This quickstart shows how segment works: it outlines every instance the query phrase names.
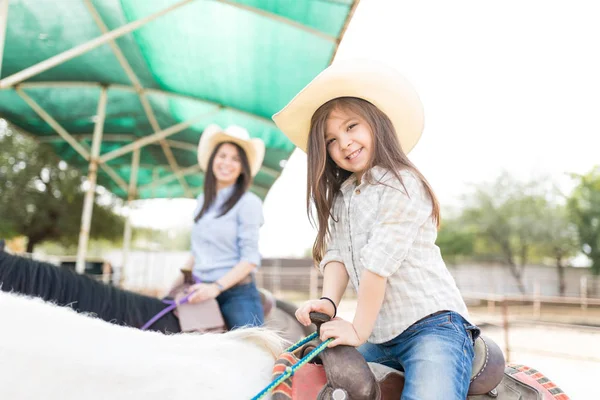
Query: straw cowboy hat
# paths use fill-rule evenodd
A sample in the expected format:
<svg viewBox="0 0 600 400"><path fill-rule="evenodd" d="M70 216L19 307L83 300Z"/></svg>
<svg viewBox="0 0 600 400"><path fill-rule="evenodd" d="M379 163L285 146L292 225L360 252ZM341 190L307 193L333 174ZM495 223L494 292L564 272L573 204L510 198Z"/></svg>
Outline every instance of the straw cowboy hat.
<svg viewBox="0 0 600 400"><path fill-rule="evenodd" d="M246 153L249 163L252 176L256 175L261 167L265 153L265 146L263 140L256 138L251 139L247 130L241 126L232 125L224 129L214 123L205 128L200 138L198 149L198 163L203 171L207 170L210 157L216 146L223 142L231 142L240 146Z"/></svg>
<svg viewBox="0 0 600 400"><path fill-rule="evenodd" d="M406 154L413 149L422 134L424 123L423 107L418 95L410 83L394 69L374 61L360 59L335 62L317 76L280 111L272 117L277 126L283 131L294 144L306 152L312 116L319 107L330 100L341 97L357 97L368 101L377 107L389 117L394 126L402 148Z"/></svg>

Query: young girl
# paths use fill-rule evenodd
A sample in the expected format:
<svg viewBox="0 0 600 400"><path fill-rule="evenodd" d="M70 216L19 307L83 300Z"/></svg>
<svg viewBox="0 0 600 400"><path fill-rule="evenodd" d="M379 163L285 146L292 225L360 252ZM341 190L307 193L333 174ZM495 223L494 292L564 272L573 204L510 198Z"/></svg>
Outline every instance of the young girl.
<svg viewBox="0 0 600 400"><path fill-rule="evenodd" d="M307 206L314 202L319 231L313 248L314 258L323 273L323 298L306 302L295 314L303 325L310 325L309 312L318 311L334 316L349 280L358 292L357 309L352 323L337 317L321 327L321 339L334 338L329 347L342 344L356 346L368 361L380 363L405 372L406 381L402 396L404 400L451 399L465 400L469 386L474 353L473 342L480 331L467 321L467 308L435 244L439 217L439 204L428 182L406 156L419 139L423 126L422 106L414 89L398 74L382 65L366 61L356 60L335 63L319 75L273 118L280 129L299 147L308 152Z"/></svg>

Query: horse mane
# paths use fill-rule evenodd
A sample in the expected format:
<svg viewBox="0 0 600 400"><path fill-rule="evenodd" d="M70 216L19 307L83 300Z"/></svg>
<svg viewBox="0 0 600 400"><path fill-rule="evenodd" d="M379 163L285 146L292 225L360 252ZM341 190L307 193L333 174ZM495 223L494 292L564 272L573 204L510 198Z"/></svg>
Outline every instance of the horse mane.
<svg viewBox="0 0 600 400"><path fill-rule="evenodd" d="M90 313L105 321L128 326L139 327L163 309L165 305L158 299L125 290L99 282L85 275L81 275L71 270L46 263L0 252L0 291L15 292L40 298L63 306L68 305L78 312ZM177 318L170 312L150 328L164 332L180 332Z"/></svg>
<svg viewBox="0 0 600 400"><path fill-rule="evenodd" d="M275 355L281 353L283 342L276 333L262 328L244 328L223 334L203 334L189 333L165 335L107 323L96 318L76 313L71 309L13 293L0 293L0 352L2 359L0 366L0 386L6 398L61 400L139 399L156 400L191 397L217 399L250 398L269 383Z"/></svg>

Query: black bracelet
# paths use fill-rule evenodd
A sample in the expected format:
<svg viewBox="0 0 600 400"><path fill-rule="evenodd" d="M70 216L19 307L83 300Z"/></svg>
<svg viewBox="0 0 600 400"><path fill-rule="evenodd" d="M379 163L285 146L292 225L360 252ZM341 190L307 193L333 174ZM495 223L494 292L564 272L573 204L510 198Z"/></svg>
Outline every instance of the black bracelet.
<svg viewBox="0 0 600 400"><path fill-rule="evenodd" d="M320 300L328 300L333 305L334 309L334 313L332 317L331 317L332 319L336 317L337 313L337 307L334 301L328 297L321 297Z"/></svg>

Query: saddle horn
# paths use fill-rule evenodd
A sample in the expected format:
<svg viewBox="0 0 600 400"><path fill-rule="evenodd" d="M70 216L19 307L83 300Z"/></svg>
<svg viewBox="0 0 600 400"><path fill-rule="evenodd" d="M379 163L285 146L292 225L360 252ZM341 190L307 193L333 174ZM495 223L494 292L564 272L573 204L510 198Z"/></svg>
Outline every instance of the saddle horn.
<svg viewBox="0 0 600 400"><path fill-rule="evenodd" d="M319 399L333 398L324 396L330 395L338 389L346 391L350 400L375 400L380 399L380 393L379 386L372 372L363 356L352 346L339 345L333 348L330 348L320 354L320 358L324 368L328 384L321 392ZM312 311L309 315L312 323L316 325L319 335L321 325L330 320L329 316L325 314Z"/></svg>

